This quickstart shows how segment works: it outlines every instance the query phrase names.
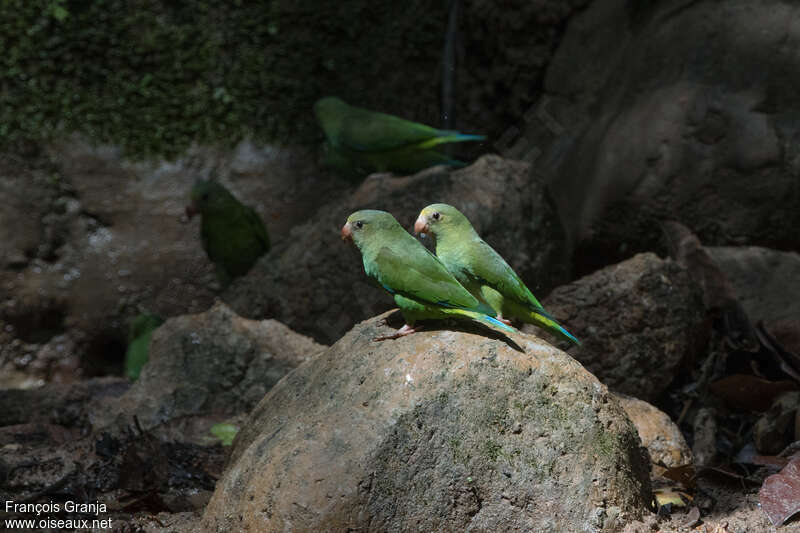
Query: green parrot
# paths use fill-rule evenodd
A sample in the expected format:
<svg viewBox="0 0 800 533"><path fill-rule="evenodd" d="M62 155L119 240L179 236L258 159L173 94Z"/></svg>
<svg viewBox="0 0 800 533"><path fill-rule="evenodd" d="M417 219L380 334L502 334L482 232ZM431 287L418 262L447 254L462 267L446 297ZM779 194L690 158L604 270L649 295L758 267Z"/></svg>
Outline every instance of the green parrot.
<svg viewBox="0 0 800 533"><path fill-rule="evenodd" d="M459 167L467 164L434 150L437 145L446 143L485 140L486 136L464 134L450 130L441 130L386 114L352 106L335 97L325 97L315 103L314 110L319 123L327 138L326 163L339 169L364 174L374 171L389 171L402 174L412 174L428 167L441 164Z"/></svg>
<svg viewBox="0 0 800 533"><path fill-rule="evenodd" d="M460 283L476 298L492 307L500 320L515 319L541 327L554 334L575 344L580 344L578 340L549 315L519 277L501 256L478 235L467 218L455 208L446 204L431 204L421 211L414 227L415 233L430 234L436 238L436 254Z"/></svg>
<svg viewBox="0 0 800 533"><path fill-rule="evenodd" d="M393 334L376 338L375 340L395 339L416 332L414 325L417 320L453 318L470 318L512 334L517 331L494 318L494 311L474 298L467 290L462 287L439 260L401 226L391 214L376 210L361 210L350 215L341 230L342 239L353 241L361 253L365 272L373 280L392 294L404 317L406 324Z"/></svg>
<svg viewBox="0 0 800 533"><path fill-rule="evenodd" d="M191 192L191 205L185 209L189 218L196 214L201 214L201 239L204 250L214 265L221 284L225 287L235 278L247 273L259 257L269 250L270 243L266 228L255 210L241 203L222 185L215 181L200 181L196 183Z"/></svg>
<svg viewBox="0 0 800 533"><path fill-rule="evenodd" d="M125 356L125 372L126 376L133 380L138 379L142 368L147 362L149 357L149 347L153 331L159 327L163 322L162 318L156 315L143 313L136 316L131 323L129 333L128 345Z"/></svg>

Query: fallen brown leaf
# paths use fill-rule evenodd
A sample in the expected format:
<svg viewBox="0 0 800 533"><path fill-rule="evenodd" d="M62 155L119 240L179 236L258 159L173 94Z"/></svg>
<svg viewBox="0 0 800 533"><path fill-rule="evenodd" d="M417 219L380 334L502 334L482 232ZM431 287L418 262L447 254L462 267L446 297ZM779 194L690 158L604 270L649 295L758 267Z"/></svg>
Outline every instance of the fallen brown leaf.
<svg viewBox="0 0 800 533"><path fill-rule="evenodd" d="M748 374L736 374L719 380L709 385L710 390L717 396L724 400L726 404L733 408L763 412L769 409L775 399L784 392L798 390L797 384L789 380L771 381Z"/></svg>

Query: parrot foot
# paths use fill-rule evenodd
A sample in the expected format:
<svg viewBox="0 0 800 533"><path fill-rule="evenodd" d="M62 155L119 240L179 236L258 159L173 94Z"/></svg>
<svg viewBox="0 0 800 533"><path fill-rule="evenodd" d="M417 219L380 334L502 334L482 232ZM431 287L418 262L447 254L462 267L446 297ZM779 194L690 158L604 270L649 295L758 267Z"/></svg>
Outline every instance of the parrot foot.
<svg viewBox="0 0 800 533"><path fill-rule="evenodd" d="M400 338L401 337L412 334L419 330L406 324L394 333L389 335L381 336L377 337L372 340L376 341L380 341Z"/></svg>
<svg viewBox="0 0 800 533"><path fill-rule="evenodd" d="M512 326L512 324L511 320L503 318L501 315L497 315L497 320L498 320L506 325L511 326Z"/></svg>

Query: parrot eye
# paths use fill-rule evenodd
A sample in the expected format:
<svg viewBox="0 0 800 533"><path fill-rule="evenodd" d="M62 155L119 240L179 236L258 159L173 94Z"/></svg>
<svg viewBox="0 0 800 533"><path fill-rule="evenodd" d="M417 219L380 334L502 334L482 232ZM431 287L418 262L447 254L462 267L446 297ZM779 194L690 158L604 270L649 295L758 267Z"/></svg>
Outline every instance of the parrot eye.
<svg viewBox="0 0 800 533"><path fill-rule="evenodd" d="M360 229L362 228L364 224L362 220L361 222L360 220L355 223L356 228Z"/></svg>
<svg viewBox="0 0 800 533"><path fill-rule="evenodd" d="M441 216L439 212L435 212L432 214L432 218L435 220L439 220Z"/></svg>

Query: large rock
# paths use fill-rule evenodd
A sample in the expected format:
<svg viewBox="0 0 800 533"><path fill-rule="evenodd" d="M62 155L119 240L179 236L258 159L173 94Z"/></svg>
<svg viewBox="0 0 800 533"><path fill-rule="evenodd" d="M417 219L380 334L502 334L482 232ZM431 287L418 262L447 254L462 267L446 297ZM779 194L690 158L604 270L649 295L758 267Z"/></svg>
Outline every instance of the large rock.
<svg viewBox="0 0 800 533"><path fill-rule="evenodd" d="M258 404L236 441L227 471L219 481L204 516L205 530L213 531L409 531L604 531L617 529L622 521L638 516L649 502L648 464L634 428L607 389L569 356L534 337L520 334L508 338L469 323L445 330L442 325L395 341L375 342L372 338L390 331L400 317L387 313L357 325L325 353L295 369Z"/></svg>
<svg viewBox="0 0 800 533"><path fill-rule="evenodd" d="M364 274L361 259L356 249L340 242L339 231L350 213L363 208L382 209L390 212L410 231L419 211L428 204L436 202L450 203L462 210L485 240L497 249L535 292L543 293L567 278L567 254L556 215L539 181L530 177L530 165L486 155L471 166L453 173L439 166L413 176L399 178L384 174L371 175L349 198L333 200L303 224L293 228L289 239L274 248L257 263L248 275L235 282L222 297L241 315L274 317L298 331L325 342L334 342L356 322L392 307L392 300L385 291L375 288Z"/></svg>
<svg viewBox="0 0 800 533"><path fill-rule="evenodd" d="M649 401L655 400L668 386L679 370L684 359L693 357L705 345L709 334L701 295L686 271L673 261L660 259L651 253L637 255L626 261L603 269L569 284L556 288L543 302L544 307L581 341L582 345L569 347L565 341L554 341L584 365L611 389ZM526 324L522 330L541 334L542 329Z"/></svg>
<svg viewBox="0 0 800 533"><path fill-rule="evenodd" d="M656 248L660 234L656 220L676 219L690 227L706 245L750 244L798 250L800 150L800 102L793 75L800 67L800 58L791 44L800 38L800 25L789 23L798 17L797 5L779 0L733 0L719 4L678 0L632 3L626 0L598 0L573 18L548 69L543 100L550 120L531 120L527 132L542 152L536 167L548 175L569 237L584 242L598 257L584 259L605 264L636 251Z"/></svg>
<svg viewBox="0 0 800 533"><path fill-rule="evenodd" d="M171 421L191 416L230 415L247 412L288 372L304 361L318 354L324 347L310 339L294 332L275 320L256 321L241 318L220 302L207 311L197 315L186 315L170 319L155 331L151 343L149 360L135 384L121 397L107 400L94 415L94 427L106 426L113 422L129 423L135 415L143 428L149 428Z"/></svg>

